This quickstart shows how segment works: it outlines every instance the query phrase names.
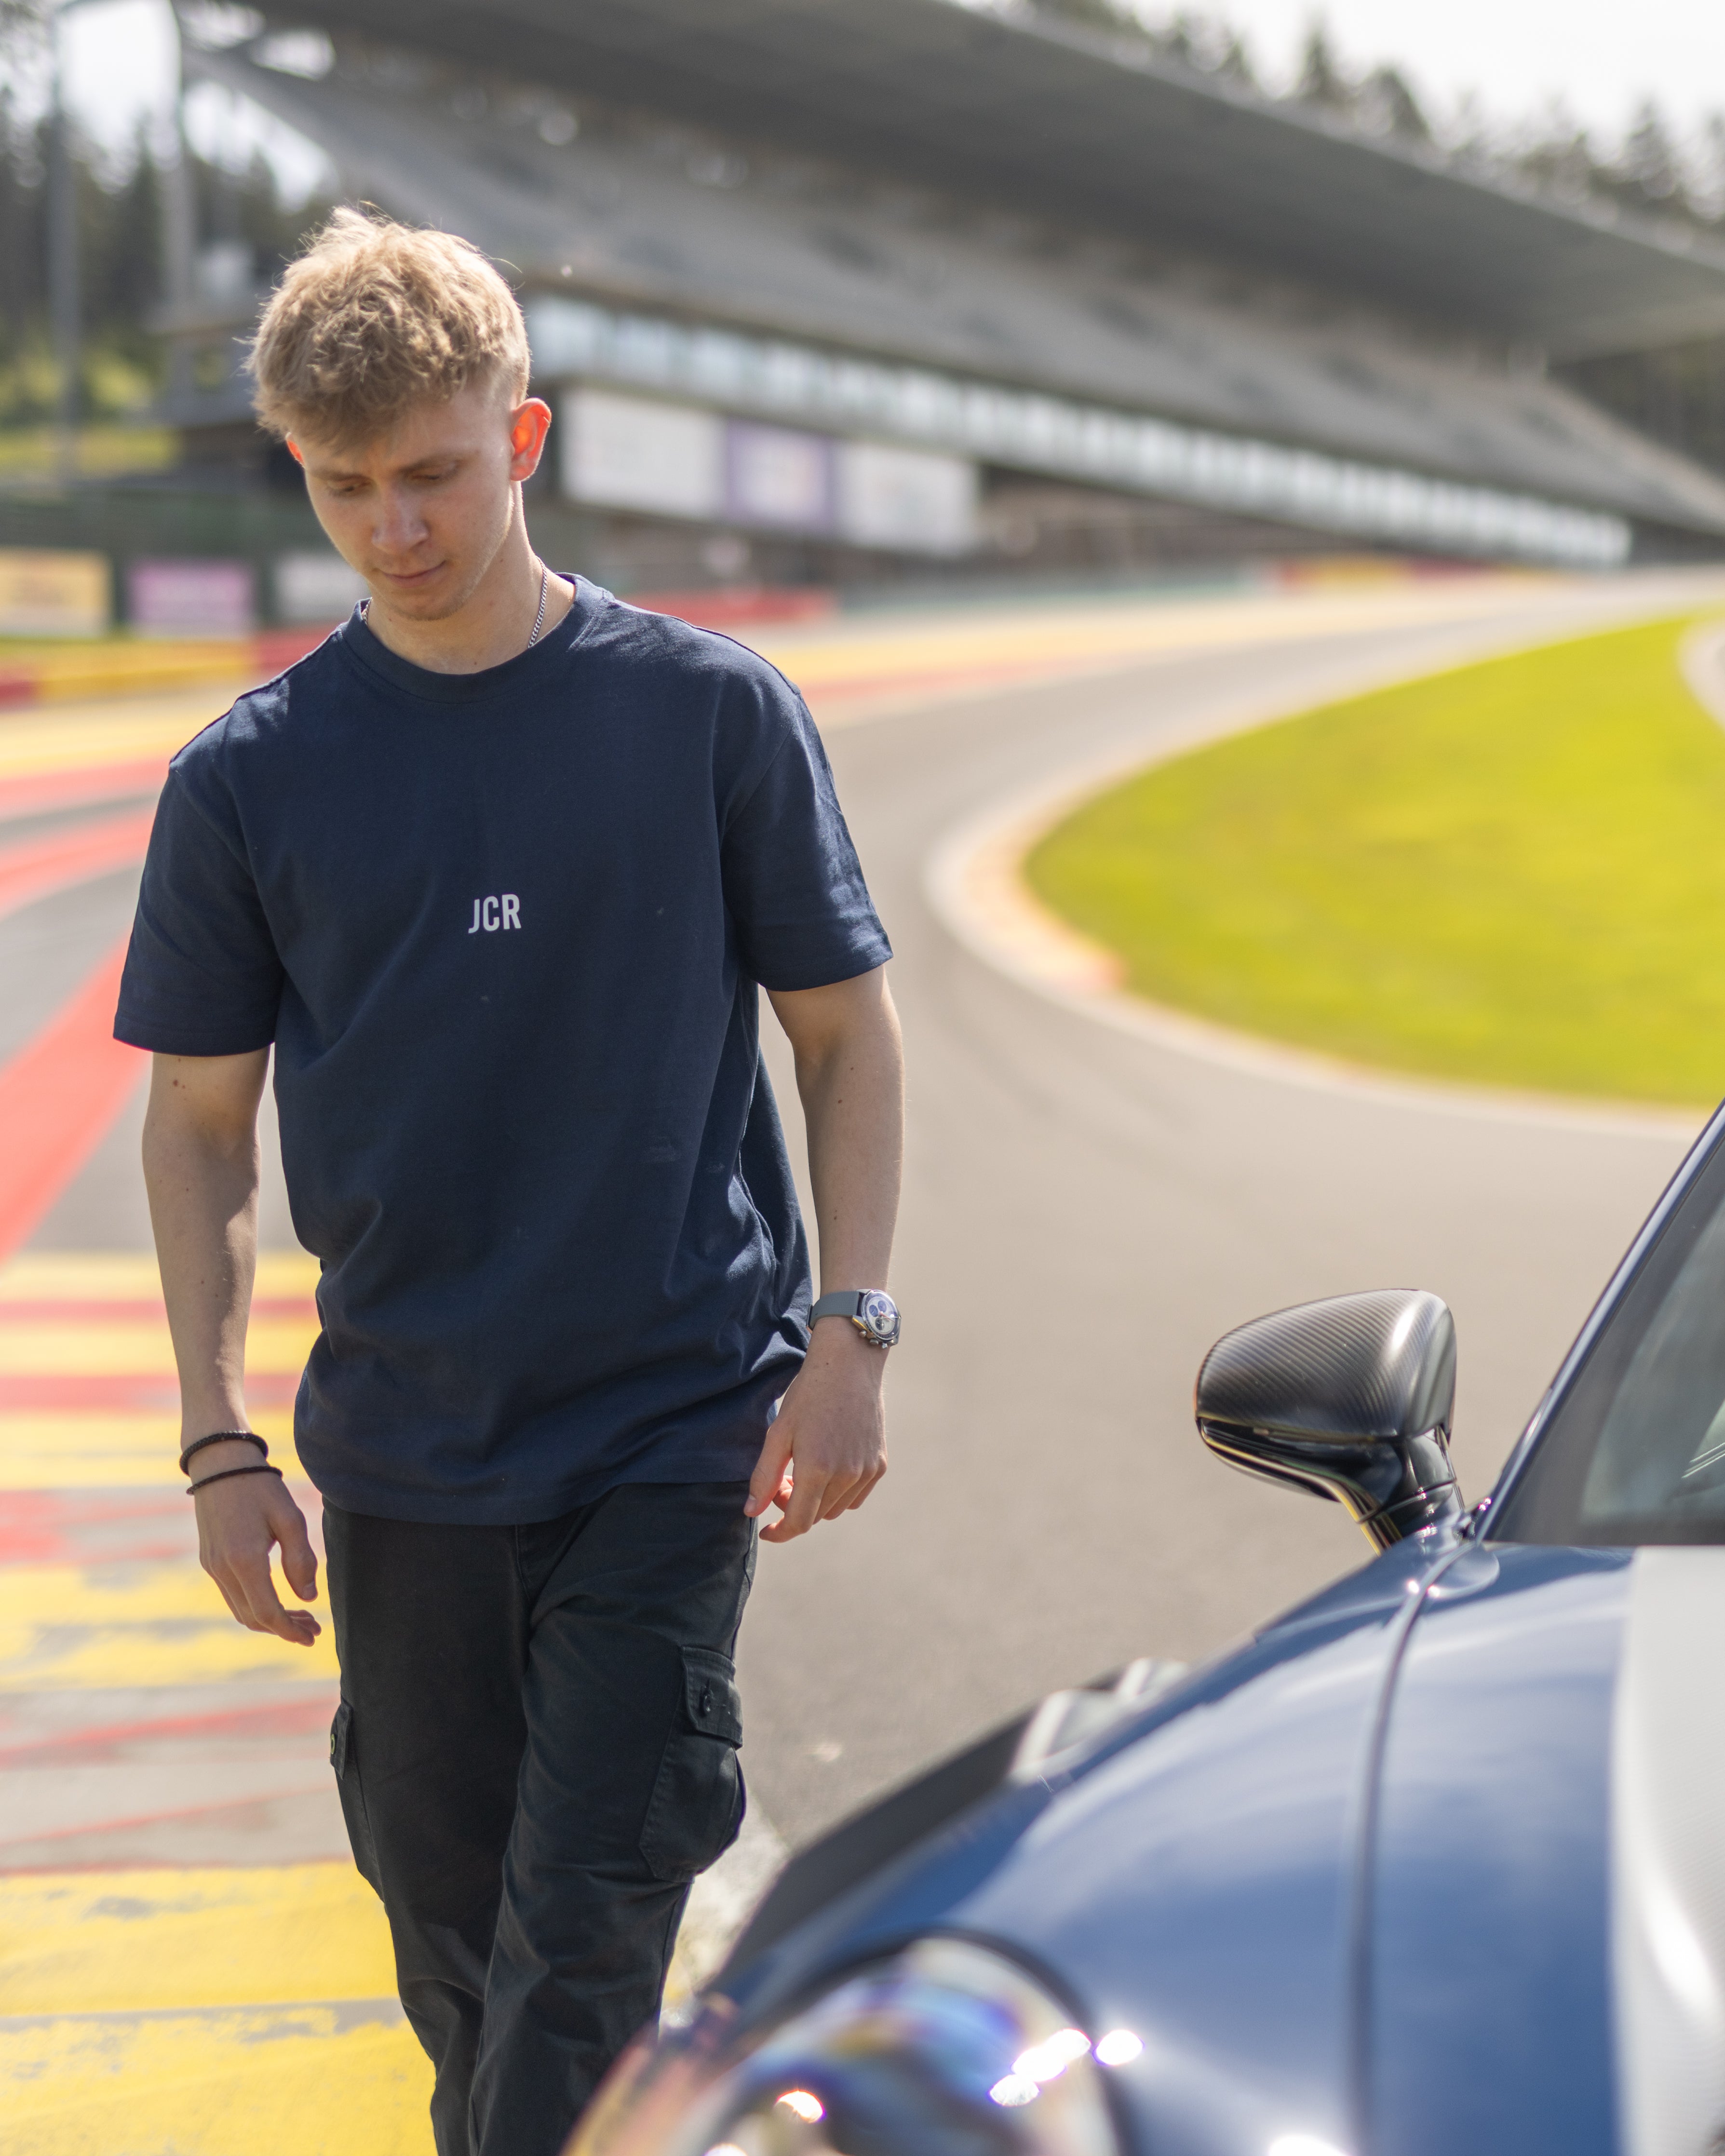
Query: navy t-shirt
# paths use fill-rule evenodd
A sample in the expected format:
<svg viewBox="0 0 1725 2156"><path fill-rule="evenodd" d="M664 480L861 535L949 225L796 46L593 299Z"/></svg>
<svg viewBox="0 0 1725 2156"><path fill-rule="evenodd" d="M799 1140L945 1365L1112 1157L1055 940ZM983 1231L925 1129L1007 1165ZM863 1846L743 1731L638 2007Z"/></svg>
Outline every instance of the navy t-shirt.
<svg viewBox="0 0 1725 2156"><path fill-rule="evenodd" d="M319 1337L297 1397L300 1460L321 1491L345 1508L412 1521L516 1524L551 1517L621 1482L742 1480L807 1344L809 1257L778 1118L758 1052L757 987L798 991L855 977L889 957L809 716L796 691L768 664L729 639L624 604L583 580L572 613L535 648L477 675L428 673L388 651L357 616L280 679L249 695L176 756L157 813L115 1031L137 1047L190 1057L247 1053L273 1041L283 1158L297 1234L321 1261Z"/></svg>

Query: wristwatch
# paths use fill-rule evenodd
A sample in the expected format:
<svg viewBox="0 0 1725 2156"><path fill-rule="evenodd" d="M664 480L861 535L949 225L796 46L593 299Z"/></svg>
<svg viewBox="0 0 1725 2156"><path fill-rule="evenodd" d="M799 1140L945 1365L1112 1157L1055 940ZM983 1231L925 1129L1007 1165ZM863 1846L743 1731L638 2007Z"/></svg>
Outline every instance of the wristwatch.
<svg viewBox="0 0 1725 2156"><path fill-rule="evenodd" d="M901 1331L901 1317L896 1304L884 1291L838 1291L823 1296L813 1306L810 1324L827 1317L844 1317L851 1322L867 1344L883 1350L897 1344Z"/></svg>

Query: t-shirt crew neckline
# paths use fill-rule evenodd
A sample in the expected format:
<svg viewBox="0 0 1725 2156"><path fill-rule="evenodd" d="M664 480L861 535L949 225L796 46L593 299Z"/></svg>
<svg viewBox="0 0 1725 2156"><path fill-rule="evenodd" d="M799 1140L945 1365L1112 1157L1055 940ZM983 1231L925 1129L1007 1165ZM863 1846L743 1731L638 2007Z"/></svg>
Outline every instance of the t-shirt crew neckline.
<svg viewBox="0 0 1725 2156"><path fill-rule="evenodd" d="M377 677L392 687L431 702L453 704L480 702L530 686L536 675L565 657L584 638L608 595L576 574L556 572L567 576L576 592L570 610L539 642L499 665L475 673L448 674L422 668L391 650L367 625L362 601L336 634L336 640L345 656L362 670Z"/></svg>

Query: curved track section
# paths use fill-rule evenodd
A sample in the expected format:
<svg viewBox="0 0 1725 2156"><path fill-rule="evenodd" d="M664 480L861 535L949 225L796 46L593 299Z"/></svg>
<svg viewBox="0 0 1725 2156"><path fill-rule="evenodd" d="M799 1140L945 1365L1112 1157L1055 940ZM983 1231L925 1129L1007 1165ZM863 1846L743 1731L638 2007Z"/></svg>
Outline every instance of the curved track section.
<svg viewBox="0 0 1725 2156"><path fill-rule="evenodd" d="M1002 972L949 930L927 897L930 859L978 810L1382 679L1718 594L1693 578L1587 584L1479 578L1440 588L852 620L767 646L810 692L897 956L895 975L911 1062L911 1147L897 1290L907 1316L890 1385L895 1471L864 1512L763 1558L744 1646L750 1774L761 1811L794 1840L1036 1694L1145 1654L1197 1657L1364 1555L1337 1512L1233 1477L1201 1450L1190 1426L1189 1389L1204 1348L1248 1315L1305 1297L1380 1284L1430 1286L1452 1302L1461 1338L1458 1459L1468 1488L1483 1488L1622 1245L1682 1151L1682 1133L1438 1112L1383 1089L1337 1089L1109 1025ZM422 2066L390 1994L387 1937L347 1859L323 1750L333 1669L234 1628L195 1567L191 1519L172 1468L174 1385L136 1161L142 1065L106 1040L110 973L131 911L146 812L167 752L219 706L214 694L7 719L0 732L0 1099L31 1132L0 1166L0 1912L10 1945L0 1981L0 2070L20 2156L69 2156L160 2118L187 2151L227 2145L240 2118L300 2118L303 2144L331 2156L424 2149ZM278 1436L315 1320L267 1133L263 1266L248 1357L254 1413ZM795 1098L778 1041L768 1050L795 1143Z"/></svg>
<svg viewBox="0 0 1725 2156"><path fill-rule="evenodd" d="M1485 1489L1613 1264L1686 1147L1676 1120L1448 1112L1413 1088L1291 1084L1270 1058L1257 1068L1113 1026L991 964L952 932L928 897L929 863L984 803L1015 801L1365 685L1702 598L1696 587L1635 584L1533 590L1517 609L1168 652L1111 675L925 708L829 735L842 795L897 953L893 976L910 1053L911 1137L896 1292L907 1316L890 1385L893 1471L865 1511L788 1550L765 1550L743 1648L755 1789L793 1840L1036 1694L1146 1653L1195 1659L1365 1556L1339 1512L1232 1476L1200 1450L1190 1422L1190 1386L1210 1341L1252 1314L1306 1298L1382 1285L1430 1287L1452 1304L1461 1343L1456 1453L1466 1491Z"/></svg>
<svg viewBox="0 0 1725 2156"><path fill-rule="evenodd" d="M810 691L889 930L912 1070L912 1121L897 1291L909 1319L890 1381L895 1470L865 1512L763 1559L744 1649L750 1777L764 1811L793 1840L1044 1690L1146 1653L1199 1656L1363 1554L1340 1513L1233 1478L1200 1450L1190 1424L1190 1381L1209 1341L1257 1310L1371 1284L1432 1286L1454 1305L1463 1348L1457 1454L1467 1487L1483 1488L1627 1237L1681 1152L1681 1135L1441 1115L1393 1096L1301 1084L1097 1024L978 959L928 906L928 858L978 808L1389 678L1717 593L1692 580L1571 585L1529 578L1431 591L850 623L769 647ZM275 1861L341 1855L325 1770L311 1758L328 1672L282 1664L259 1695L270 1727L230 1727L228 1662L165 1671L132 1640L90 1563L190 1564L187 1522L166 1452L172 1385L136 1158L141 1095L117 1073L63 1151L64 1186L19 1196L13 1318L0 1310L0 1436L15 1459L14 1599L94 1640L83 1708L24 1656L0 1676L11 1741L16 1864L199 1862L214 1830ZM0 873L18 902L0 922L1 1066L31 1052L124 936L136 871L122 865L167 752L221 701L7 721L0 768ZM115 1750L112 1799L86 1776L90 1816L68 1840L48 1780L102 1693L104 1730L169 1712L192 1717L233 1805L291 1795L294 1821L263 1829L263 1812L114 1828L136 1762ZM311 1317L275 1167L262 1218L280 1277L251 1337L256 1406L282 1415ZM223 1614L191 1573L138 1626ZM97 1072L100 1026L71 1026L70 1065ZM797 1126L783 1043L773 1045L775 1085ZM276 1707L307 1717L304 1737L276 1732ZM42 1116L59 1104L59 1086L36 1085ZM139 1571L126 1594L169 1589Z"/></svg>

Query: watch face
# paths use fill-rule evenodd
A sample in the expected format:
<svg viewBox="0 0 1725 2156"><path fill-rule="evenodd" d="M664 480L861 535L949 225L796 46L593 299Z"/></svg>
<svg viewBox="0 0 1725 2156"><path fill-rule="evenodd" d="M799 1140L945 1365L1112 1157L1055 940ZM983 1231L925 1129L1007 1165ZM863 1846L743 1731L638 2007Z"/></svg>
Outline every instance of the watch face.
<svg viewBox="0 0 1725 2156"><path fill-rule="evenodd" d="M881 1339L890 1339L896 1336L900 1324L899 1312L891 1298L883 1291L875 1291L868 1292L863 1298L860 1315L863 1323L873 1337Z"/></svg>

